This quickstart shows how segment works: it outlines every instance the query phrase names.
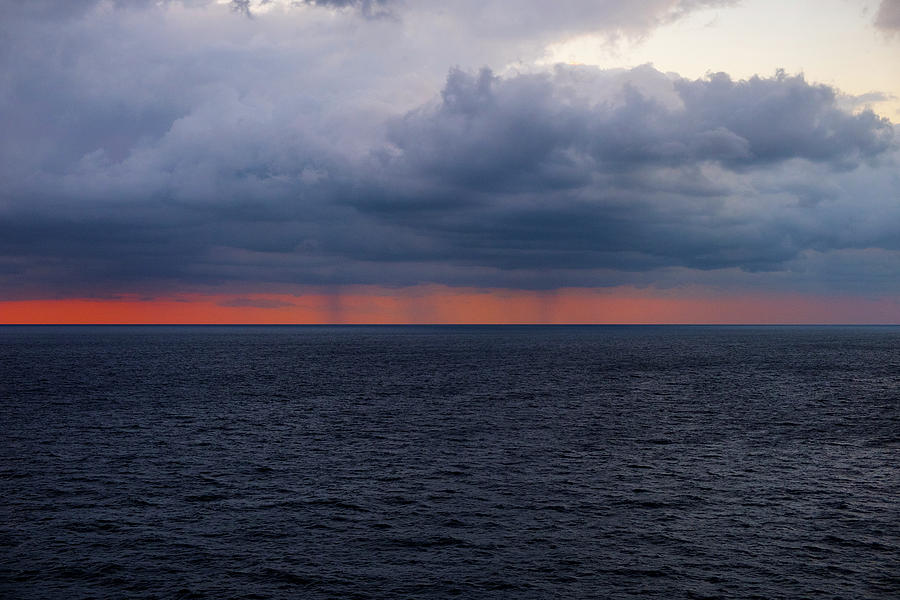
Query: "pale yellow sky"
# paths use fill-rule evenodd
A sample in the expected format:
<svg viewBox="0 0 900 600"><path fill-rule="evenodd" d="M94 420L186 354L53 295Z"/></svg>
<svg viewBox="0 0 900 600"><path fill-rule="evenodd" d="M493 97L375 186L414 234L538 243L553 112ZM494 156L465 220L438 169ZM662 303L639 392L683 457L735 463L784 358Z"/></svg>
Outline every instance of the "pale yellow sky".
<svg viewBox="0 0 900 600"><path fill-rule="evenodd" d="M708 72L724 71L739 80L756 74L771 75L780 67L791 74L803 72L808 81L829 84L847 94L858 95L881 92L894 98L870 104L875 111L896 123L900 121L900 31L891 36L875 28L872 23L879 4L878 0L743 0L738 7L700 10L685 19L658 29L642 40L622 40L612 45L607 40L594 36L583 36L551 45L542 63L562 62L592 64L604 67L630 67L651 62L658 70L675 72L689 78L701 77Z"/></svg>

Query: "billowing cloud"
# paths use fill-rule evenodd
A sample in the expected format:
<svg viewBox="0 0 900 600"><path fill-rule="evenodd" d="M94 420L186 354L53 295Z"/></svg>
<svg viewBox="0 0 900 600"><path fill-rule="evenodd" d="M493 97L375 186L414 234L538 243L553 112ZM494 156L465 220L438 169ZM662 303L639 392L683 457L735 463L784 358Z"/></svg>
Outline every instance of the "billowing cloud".
<svg viewBox="0 0 900 600"><path fill-rule="evenodd" d="M546 74L499 79L486 69L475 77L456 70L450 74L439 105L432 110L416 111L393 123L391 139L421 169L436 171L465 171L456 175L481 187L518 177L541 176L544 164L561 172L585 174L588 162L592 173L602 170L621 172L642 166L677 166L711 161L735 170L797 158L852 168L861 160L877 157L892 145L892 124L869 111L854 115L837 108L835 91L827 86L809 84L801 77L779 73L774 77L735 82L722 73L695 81L673 78L646 66L626 72L558 67L554 77Z"/></svg>
<svg viewBox="0 0 900 600"><path fill-rule="evenodd" d="M603 25L610 32L643 32L706 2L564 2L550 16L528 1L512 16L497 2L462 2L441 10L400 0L378 3L392 18L367 19L365 2L276 3L246 19L217 3L85 2L68 4L40 2L4 21L0 57L0 186L0 293L7 298L224 286L252 293L306 286L435 284L540 289L568 286L716 284L787 289L845 284L850 276L862 290L896 289L900 267L897 148L893 125L868 110L853 113L837 90L782 73L735 82L724 73L693 81L646 66L625 71L563 66L539 73L514 63L525 42L539 56L544 38ZM459 39L447 41L446 26L470 18Z"/></svg>
<svg viewBox="0 0 900 600"><path fill-rule="evenodd" d="M401 175L396 181L417 182L401 199L389 192L362 198L355 205L385 221L405 223L411 231L428 231L428 240L447 239L453 248L452 257L504 269L523 269L539 264L552 268L595 268L643 270L667 266L777 270L809 248L830 250L889 242L888 230L851 239L816 219L836 210L841 201L853 202L852 171L864 163L871 174L894 145L892 124L868 111L853 115L837 108L834 90L782 74L735 83L722 73L696 82L668 76L646 67L624 72L559 67L555 75L532 75L501 79L484 70L477 75L452 72L439 102L393 122L389 136L399 156L385 161ZM899 213L889 208L893 188L886 168L887 187L879 191L894 224Z"/></svg>

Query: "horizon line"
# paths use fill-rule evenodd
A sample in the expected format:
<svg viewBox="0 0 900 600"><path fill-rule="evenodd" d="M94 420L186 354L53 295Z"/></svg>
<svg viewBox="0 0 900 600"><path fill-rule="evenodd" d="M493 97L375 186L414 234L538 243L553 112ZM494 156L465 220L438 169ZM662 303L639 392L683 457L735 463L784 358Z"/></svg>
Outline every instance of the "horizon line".
<svg viewBox="0 0 900 600"><path fill-rule="evenodd" d="M0 323L0 327L122 327L129 326L152 327L399 327L524 327L643 327L666 326L693 327L900 327L900 323L808 323L800 322L790 323L778 322L764 323L744 322L710 323L672 322L646 323L535 323L531 322L511 323L476 323L472 322L456 323L416 323L412 322L392 323L244 323L237 322L221 323L162 323L122 322L120 323Z"/></svg>

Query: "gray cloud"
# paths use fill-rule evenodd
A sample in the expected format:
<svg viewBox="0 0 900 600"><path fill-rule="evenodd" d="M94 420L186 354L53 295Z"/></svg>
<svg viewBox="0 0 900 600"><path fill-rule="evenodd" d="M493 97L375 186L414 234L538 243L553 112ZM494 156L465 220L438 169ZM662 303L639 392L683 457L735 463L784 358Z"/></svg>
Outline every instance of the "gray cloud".
<svg viewBox="0 0 900 600"><path fill-rule="evenodd" d="M875 26L886 31L893 32L900 31L900 1L896 0L882 0L875 18Z"/></svg>
<svg viewBox="0 0 900 600"><path fill-rule="evenodd" d="M645 67L625 71L563 66L549 73L503 75L466 68L496 61L498 68L507 66L509 34L494 3L469 4L491 40L460 39L447 51L440 29L464 14L455 8L431 25L425 8L397 3L398 18L361 20L356 11L315 11L240 18L227 8L195 4L180 22L160 9L122 2L114 11L91 9L85 1L81 17L62 23L30 13L2 26L0 129L0 291L4 298L131 291L142 294L196 286L226 286L246 293L311 285L435 283L541 289L626 283L669 285L689 281L798 289L806 285L843 286L857 264L854 282L864 290L896 289L900 267L897 151L892 125L870 111L848 112L836 90L781 73L738 82L721 73L695 82ZM596 2L592 6L612 30L643 30L699 4L663 1L650 3ZM522 3L521 26L555 33L588 27L574 18L582 4L572 1L541 24L536 3ZM878 269L864 266L877 255Z"/></svg>
<svg viewBox="0 0 900 600"><path fill-rule="evenodd" d="M670 78L646 66L619 76L622 85L599 103L589 96L579 96L579 85L610 85L617 74L588 69L558 69L556 75L529 75L500 80L487 70L474 77L457 70L450 74L439 105L432 110L416 111L393 123L390 139L417 168L443 176L450 182L487 190L507 185L564 187L582 185L586 176L599 170L620 172L643 166L675 166L712 161L734 168L745 168L798 158L852 168L861 160L878 156L890 147L894 133L891 124L868 110L854 116L837 108L835 91L826 86L808 84L801 76L790 77L781 72L774 77L735 82L723 73L698 81ZM666 88L677 107L666 106L665 99L642 93L638 86Z"/></svg>
<svg viewBox="0 0 900 600"><path fill-rule="evenodd" d="M477 37L508 40L518 38L534 41L536 36L585 33L619 33L641 35L658 26L682 18L699 9L737 4L737 0L646 0L639 3L620 0L557 0L550 11L543 0L521 0L513 7L503 0L458 0L454 2L393 0L230 0L228 6L235 12L251 15L273 8L316 7L331 9L354 9L367 16L382 16L391 15L407 20L414 28L428 22L433 27L438 20L446 27L455 31L457 37L475 33ZM6 16L42 19L61 19L81 16L99 6L120 10L165 8L168 4L194 8L217 4L217 0L30 0L26 2L7 2L0 8ZM453 42L445 38L444 43Z"/></svg>
<svg viewBox="0 0 900 600"><path fill-rule="evenodd" d="M196 7L208 4L215 0L29 0L25 1L7 0L0 5L0 12L6 19L20 18L46 20L57 20L82 17L85 13L95 8L100 4L115 10L138 9L151 9L163 7L175 3L189 7ZM237 0L236 4L240 4L243 0Z"/></svg>
<svg viewBox="0 0 900 600"><path fill-rule="evenodd" d="M539 268L566 274L565 283L597 282L590 270L639 272L674 267L778 271L810 249L826 251L874 245L895 247L890 230L900 214L889 206L896 187L878 161L895 149L892 124L868 111L854 115L838 109L834 90L785 75L735 82L722 74L695 81L673 78L646 67L624 72L559 67L554 75L529 75L502 79L485 70L476 75L452 71L439 101L392 122L388 135L394 149L377 155L382 170L397 173L389 188L354 199L353 206L385 223L401 226L430 240L422 258L510 273ZM856 199L847 184L861 165L888 180L880 192L885 228L842 235L841 229L860 217L844 214Z"/></svg>
<svg viewBox="0 0 900 600"><path fill-rule="evenodd" d="M346 9L350 8L358 10L367 17L378 17L392 15L391 5L395 3L390 0L292 0L289 5L298 6L308 6L338 9ZM268 4L272 4L274 0L256 0L255 4L253 0L231 0L230 5L233 11L252 17L255 8L260 6L264 7Z"/></svg>

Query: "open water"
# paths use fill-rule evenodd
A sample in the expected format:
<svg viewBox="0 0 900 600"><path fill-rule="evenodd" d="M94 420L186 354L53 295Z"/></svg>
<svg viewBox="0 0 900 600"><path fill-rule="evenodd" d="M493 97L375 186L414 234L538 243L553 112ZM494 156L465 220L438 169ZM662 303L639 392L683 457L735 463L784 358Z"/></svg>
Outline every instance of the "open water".
<svg viewBox="0 0 900 600"><path fill-rule="evenodd" d="M0 598L517 598L899 598L900 578L900 327L1 327L0 332Z"/></svg>

